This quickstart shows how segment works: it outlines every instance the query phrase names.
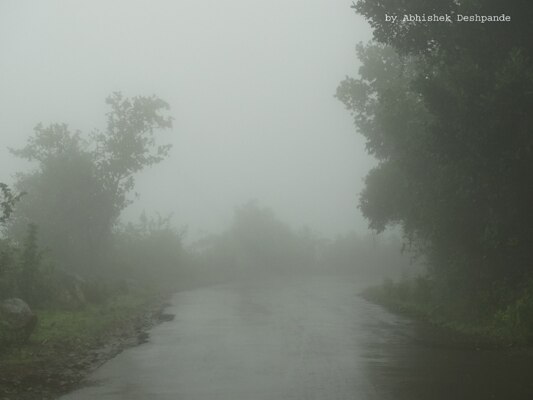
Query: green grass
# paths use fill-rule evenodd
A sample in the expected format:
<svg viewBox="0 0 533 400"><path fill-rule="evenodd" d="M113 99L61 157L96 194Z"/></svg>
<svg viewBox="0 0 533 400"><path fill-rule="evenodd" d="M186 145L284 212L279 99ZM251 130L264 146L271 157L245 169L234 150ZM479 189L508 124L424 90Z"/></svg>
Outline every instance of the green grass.
<svg viewBox="0 0 533 400"><path fill-rule="evenodd" d="M58 310L51 310L37 311L39 322L36 330L32 336L31 341L36 342L62 341L91 339L97 337L107 330L129 318L146 304L147 298L129 295L121 295L102 305L88 305L84 309L76 311Z"/></svg>
<svg viewBox="0 0 533 400"><path fill-rule="evenodd" d="M146 308L156 297L155 293L148 291L140 291L134 294L118 295L100 305L90 304L77 311L53 309L35 311L38 318L38 325L27 344L2 349L1 363L5 365L10 363L19 364L30 363L53 357L55 353L65 353L69 351L77 351L81 348L88 348L103 344L106 335L141 315Z"/></svg>
<svg viewBox="0 0 533 400"><path fill-rule="evenodd" d="M476 319L467 319L455 317L453 312L448 311L445 305L436 304L430 297L430 292L424 287L412 282L404 282L394 283L387 281L383 285L369 288L362 293L363 297L370 301L381 305L394 312L406 315L415 319L421 320L450 331L450 336L455 336L453 340L458 340L478 346L508 347L513 346L531 345L531 326L516 318L515 306L511 305L504 311L498 311L488 317ZM421 286L423 290L419 290Z"/></svg>

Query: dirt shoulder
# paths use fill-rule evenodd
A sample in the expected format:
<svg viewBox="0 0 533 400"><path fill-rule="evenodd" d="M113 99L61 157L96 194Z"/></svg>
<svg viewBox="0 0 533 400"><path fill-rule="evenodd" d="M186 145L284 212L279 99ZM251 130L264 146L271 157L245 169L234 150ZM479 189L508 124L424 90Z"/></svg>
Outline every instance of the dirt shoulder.
<svg viewBox="0 0 533 400"><path fill-rule="evenodd" d="M43 400L54 399L78 387L86 376L105 362L125 349L145 342L148 338L147 331L155 325L174 317L163 312L168 305L169 295L136 295L120 296L102 305L92 305L77 311L45 311L37 312L39 319L37 330L25 346L0 350L0 400Z"/></svg>

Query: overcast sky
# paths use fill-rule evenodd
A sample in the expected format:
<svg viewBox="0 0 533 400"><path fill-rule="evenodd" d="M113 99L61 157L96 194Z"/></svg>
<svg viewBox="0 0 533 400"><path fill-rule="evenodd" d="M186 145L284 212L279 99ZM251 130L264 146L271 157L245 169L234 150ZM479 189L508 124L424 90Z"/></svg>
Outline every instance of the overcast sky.
<svg viewBox="0 0 533 400"><path fill-rule="evenodd" d="M21 147L37 123L66 122L74 129L85 131L104 126L105 97L113 91L121 91L127 96L155 94L170 103L175 122L173 130L160 134L160 141L173 143L171 158L139 175L137 189L141 197L126 212L127 219L136 216L144 209L148 212L173 213L176 225L188 225L191 236L221 230L229 223L235 206L256 199L294 227L305 225L322 234L331 237L351 230L364 231L367 225L357 209L358 195L363 185L363 178L374 162L364 151L364 141L356 132L349 114L333 96L338 83L347 75L355 75L358 67L354 49L357 42L369 40L371 34L368 25L351 10L349 0L139 0L43 1L0 0L0 104L1 116L0 181L12 182L12 174L26 166L7 153L6 146Z"/></svg>

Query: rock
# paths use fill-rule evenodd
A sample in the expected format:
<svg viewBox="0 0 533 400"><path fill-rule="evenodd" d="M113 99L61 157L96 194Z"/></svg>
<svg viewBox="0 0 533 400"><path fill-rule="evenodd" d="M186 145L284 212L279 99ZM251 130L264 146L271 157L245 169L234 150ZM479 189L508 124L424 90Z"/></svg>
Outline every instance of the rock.
<svg viewBox="0 0 533 400"><path fill-rule="evenodd" d="M13 298L2 301L0 304L0 341L11 343L25 343L29 338L35 329L37 322L37 318L28 305L22 300L18 298Z"/></svg>

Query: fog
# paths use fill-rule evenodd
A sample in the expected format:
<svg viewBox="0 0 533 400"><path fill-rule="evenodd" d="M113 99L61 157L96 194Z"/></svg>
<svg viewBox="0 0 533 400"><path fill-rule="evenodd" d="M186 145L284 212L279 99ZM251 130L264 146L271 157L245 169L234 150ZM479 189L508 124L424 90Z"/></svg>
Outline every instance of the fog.
<svg viewBox="0 0 533 400"><path fill-rule="evenodd" d="M161 142L174 144L169 158L138 176L135 190L140 196L122 215L125 220L135 220L142 211L172 214L175 225L188 226L188 240L198 238L209 232L219 232L229 225L235 207L253 199L273 209L280 218L295 227L305 225L324 236L331 237L351 231L365 232L367 224L360 214L357 203L364 177L375 161L365 153L364 140L356 134L350 116L333 96L339 81L356 72L355 43L371 38L371 30L364 20L350 10L350 1L315 0L311 1L132 1L21 1L0 3L0 95L2 143L0 147L0 181L12 183L12 174L28 166L8 153L7 147L21 147L37 123L67 122L72 130L79 129L85 133L104 126L106 107L104 100L111 92L120 91L129 96L154 94L169 102L174 120L173 130L158 135Z"/></svg>
<svg viewBox="0 0 533 400"><path fill-rule="evenodd" d="M532 170L533 84L533 3L524 1L316 0L94 0L0 1L0 398L35 399L346 399L530 399L533 332Z"/></svg>

